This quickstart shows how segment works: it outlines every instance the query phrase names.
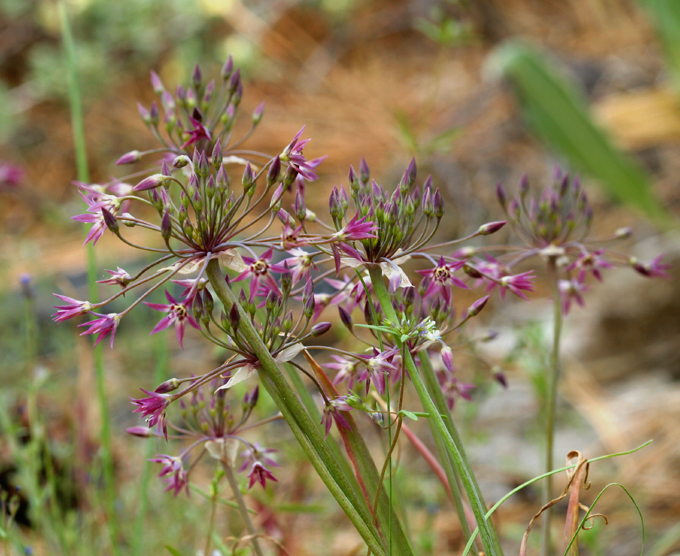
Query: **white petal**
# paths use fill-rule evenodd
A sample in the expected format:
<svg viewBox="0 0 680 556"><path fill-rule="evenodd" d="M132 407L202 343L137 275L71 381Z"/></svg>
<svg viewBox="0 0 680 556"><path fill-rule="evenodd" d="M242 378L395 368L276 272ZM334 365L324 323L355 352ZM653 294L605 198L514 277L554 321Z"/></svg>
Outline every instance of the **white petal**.
<svg viewBox="0 0 680 556"><path fill-rule="evenodd" d="M399 287L411 287L412 285L409 279L405 273L400 267L395 264L391 262L386 261L380 263L380 267L384 276L390 280L394 277L398 275L400 281L399 283Z"/></svg>
<svg viewBox="0 0 680 556"><path fill-rule="evenodd" d="M251 376L256 373L256 368L252 365L248 364L238 369L233 376L228 380L226 384L217 389L216 391L229 388L247 379Z"/></svg>
<svg viewBox="0 0 680 556"><path fill-rule="evenodd" d="M241 157L231 155L229 156L223 157L223 164L237 164L245 166L249 161ZM250 161L251 166L254 171L258 171L258 167L251 162Z"/></svg>
<svg viewBox="0 0 680 556"><path fill-rule="evenodd" d="M233 438L219 438L221 439L212 440L205 443L205 447L211 457L220 460L226 460L227 464L231 467L235 466L239 445L239 441Z"/></svg>
<svg viewBox="0 0 680 556"><path fill-rule="evenodd" d="M356 268L360 267L364 265L364 263L353 258L346 258L344 257L340 259L341 263L343 266L347 266L352 268Z"/></svg>
<svg viewBox="0 0 680 556"><path fill-rule="evenodd" d="M183 275L191 274L199 269L202 265L204 263L205 257L203 257L196 260L194 260L183 266L178 272L178 274Z"/></svg>
<svg viewBox="0 0 680 556"><path fill-rule="evenodd" d="M274 359L278 362L281 363L290 361L301 352L305 347L299 342L284 349L276 355Z"/></svg>
<svg viewBox="0 0 680 556"><path fill-rule="evenodd" d="M243 260L239 252L233 249L228 249L230 250L220 252L218 256L219 263L224 266L230 269L238 272L242 272L248 269L249 267Z"/></svg>

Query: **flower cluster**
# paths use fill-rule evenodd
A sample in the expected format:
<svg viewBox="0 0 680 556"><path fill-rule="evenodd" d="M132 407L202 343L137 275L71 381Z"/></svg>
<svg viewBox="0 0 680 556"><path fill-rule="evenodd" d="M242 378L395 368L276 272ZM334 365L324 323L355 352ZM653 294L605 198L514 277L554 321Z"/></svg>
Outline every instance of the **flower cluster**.
<svg viewBox="0 0 680 556"><path fill-rule="evenodd" d="M274 450L265 448L244 438L243 433L258 426L258 423L248 424L259 397L259 386L247 392L239 404L227 402L225 386L230 378L228 372L225 377L206 380L201 377L186 379L171 379L161 384L152 392L143 390L148 397L131 400L137 407L136 411L147 418L148 427L131 427L126 432L135 436L147 438L158 436L160 430L165 437L191 441L189 446L177 456L162 454L149 460L163 465L159 477L164 478L168 484L166 489L176 496L184 489L188 494L188 478L191 471L205 454L234 469L241 448L242 463L238 471L249 471L250 488L258 481L264 489L267 479L277 480L266 466L277 467L277 463L269 456ZM167 420L168 405L178 397L170 393L178 389L183 383L188 385L179 400L180 418L177 422ZM186 464L195 450L199 452L193 461ZM168 437L168 426L171 432Z"/></svg>
<svg viewBox="0 0 680 556"><path fill-rule="evenodd" d="M629 228L620 228L610 237L598 239L589 237L593 216L593 212L579 178L573 178L556 167L551 183L536 195L532 195L526 175L521 179L518 194L510 200L501 184L497 185L497 197L513 230L524 243L510 259L503 261L488 256L474 260L477 269L483 269L486 275L478 277L482 283L492 274L501 284L501 288L506 287L512 291L519 277L532 277L528 272L510 278L510 271L514 266L535 256L541 256L558 271L557 286L564 314L568 314L573 303L584 306L583 293L588 290L586 279L591 274L598 282L603 280L602 271L617 266L630 266L643 276L669 278L665 271L670 267L662 261L662 256L657 257L648 264L605 248L600 244L629 237L632 233ZM488 282L488 288L492 290L499 282ZM474 275L475 271L470 269L470 274Z"/></svg>
<svg viewBox="0 0 680 556"><path fill-rule="evenodd" d="M415 161L411 161L393 191L372 180L367 162L349 170L349 195L342 185L330 191L328 222L306 209L305 194L323 158L308 160L302 152L310 140L302 138L302 129L277 156L240 149L262 119L262 104L251 116L251 130L236 140L231 135L243 93L240 75L229 59L222 71L221 87L205 82L197 66L187 88L179 87L173 97L154 73L151 81L162 108L140 109L142 118L161 146L149 152L130 151L117 161L121 165L136 163L148 154L162 154L160 169L142 172L142 180L130 185L133 174L105 184L78 184L88 209L74 219L92 225L86 241L97 242L107 229L127 245L155 254L158 258L134 275L119 267L99 283L120 288L103 302L93 303L59 295L55 322L92 314L83 334L97 335L96 344L108 336L112 347L116 331L132 309L143 304L164 314L151 334L173 327L181 348L190 327L229 354L221 365L201 375L166 382L132 402L149 426L130 430L134 435L191 438L193 443L178 456L160 455L154 460L164 465L161 474L176 495L185 487L193 462L186 472L184 462L193 448L203 444L207 452L233 467L238 443L246 445L241 470L249 472L250 487L273 479L268 451L240 437L257 399L257 387L243 400L241 418L236 418L226 395L234 384L249 380L263 370L262 345L268 360L306 372L294 359L321 350L333 354L324 367L336 373L324 388L315 380L323 399L322 421L327 435L332 426L351 428L345 412L360 408L376 420L375 411L334 389L340 385L381 396L406 383L405 358L424 353L441 362L439 379L450 406L457 397L470 398L470 386L457 380L450 345L456 332L483 309L493 288L525 298L533 289L533 272L512 273L512 267L535 254L568 261L563 266L568 285L559 284L566 301L582 302L583 277L613 265L608 251L587 248L584 240L592 215L580 185L561 174L539 200L530 200L524 182L519 197L508 204L501 188L498 193L510 221L530 246L510 261L476 256L478 249L460 247L459 242L496 233L506 221L487 223L465 238L432 245L444 214L444 198L429 176L419 185ZM318 320L333 305L354 344L347 349L309 344L332 326ZM138 226L157 234L156 244L138 245L128 239L125 228ZM486 290L465 310L456 310L458 292L478 287ZM391 308L377 301L375 280L384 276L389 282ZM648 276L664 274L664 264L657 259L648 265L632 260L631 265ZM108 303L125 296L130 305L120 313L100 312ZM179 404L184 424L176 425L166 415L171 405ZM417 270L415 285L402 267L406 262ZM221 266L219 284L209 271L218 261ZM226 286L234 298L227 303L217 288ZM167 304L151 297L164 287ZM359 315L366 324L353 323Z"/></svg>

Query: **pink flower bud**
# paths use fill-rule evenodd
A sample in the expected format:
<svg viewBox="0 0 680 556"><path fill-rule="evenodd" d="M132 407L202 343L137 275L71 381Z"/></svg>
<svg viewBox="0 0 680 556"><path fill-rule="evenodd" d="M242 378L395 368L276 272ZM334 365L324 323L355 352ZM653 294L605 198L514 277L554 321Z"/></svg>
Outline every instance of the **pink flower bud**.
<svg viewBox="0 0 680 556"><path fill-rule="evenodd" d="M122 165L134 163L139 161L141 157L141 153L137 150L133 150L123 155L116 161L115 165Z"/></svg>
<svg viewBox="0 0 680 556"><path fill-rule="evenodd" d="M133 191L141 191L153 189L163 184L167 177L162 174L155 174L146 178L137 184L133 189Z"/></svg>

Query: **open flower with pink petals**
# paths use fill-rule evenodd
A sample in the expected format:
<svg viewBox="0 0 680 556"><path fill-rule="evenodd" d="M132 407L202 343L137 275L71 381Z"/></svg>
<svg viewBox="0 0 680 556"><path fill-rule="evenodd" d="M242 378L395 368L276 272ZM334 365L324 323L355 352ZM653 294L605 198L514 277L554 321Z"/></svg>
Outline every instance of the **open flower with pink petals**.
<svg viewBox="0 0 680 556"><path fill-rule="evenodd" d="M139 399L130 398L133 404L138 407L132 413L139 412L147 420L149 428L157 426L167 440L167 431L166 410L173 398L173 395L148 391L141 389L144 393L148 394L148 397Z"/></svg>
<svg viewBox="0 0 680 556"><path fill-rule="evenodd" d="M290 143L280 155L280 161L289 163L304 179L311 181L318 178L313 166L307 161L303 154L303 148L311 139L299 140L306 126L303 126L298 132Z"/></svg>
<svg viewBox="0 0 680 556"><path fill-rule="evenodd" d="M86 314L90 311L92 307L89 301L83 301L59 294L52 294L54 295L68 304L54 307L58 310L53 316L53 322L60 322L82 315Z"/></svg>
<svg viewBox="0 0 680 556"><path fill-rule="evenodd" d="M280 290L276 280L273 276L273 273L277 273L290 272L285 266L272 263L273 253L273 248L269 248L261 257L257 259L250 257L243 257L243 261L248 265L248 269L245 270L231 281L236 282L251 278L250 287L250 301L252 302L255 296L259 294L261 283L266 283L268 291L273 291L280 295Z"/></svg>
<svg viewBox="0 0 680 556"><path fill-rule="evenodd" d="M181 458L163 454L150 459L148 461L159 463L163 466L158 476L163 479L168 483L165 492L172 491L175 497L184 489L188 496L189 492L187 474L184 468L183 463Z"/></svg>
<svg viewBox="0 0 680 556"><path fill-rule="evenodd" d="M154 328L151 333L151 335L166 329L174 324L178 341L183 349L183 340L185 329L187 323L199 331L200 327L194 318L191 312L191 304L193 300L193 296L181 302L177 301L167 290L165 294L169 304L160 304L145 302L144 303L153 309L168 313Z"/></svg>
<svg viewBox="0 0 680 556"><path fill-rule="evenodd" d="M454 275L455 272L465 265L465 261L461 260L454 260L449 262L442 256L434 269L422 270L416 271L427 278L427 287L423 296L425 298L433 296L441 295L447 303L451 304L451 293L453 286L465 289L470 289L463 280Z"/></svg>
<svg viewBox="0 0 680 556"><path fill-rule="evenodd" d="M113 348L115 334L121 318L121 315L116 313L103 314L92 312L92 313L100 318L78 325L81 327L89 327L88 329L81 333L81 335L88 335L99 334L94 344L96 347L106 336L110 334L110 347Z"/></svg>
<svg viewBox="0 0 680 556"><path fill-rule="evenodd" d="M535 277L533 271L529 271L515 275L506 276L500 279L500 285L499 283L501 297L504 298L506 290L509 290L523 299L527 299L524 291L534 292L534 287L533 280Z"/></svg>

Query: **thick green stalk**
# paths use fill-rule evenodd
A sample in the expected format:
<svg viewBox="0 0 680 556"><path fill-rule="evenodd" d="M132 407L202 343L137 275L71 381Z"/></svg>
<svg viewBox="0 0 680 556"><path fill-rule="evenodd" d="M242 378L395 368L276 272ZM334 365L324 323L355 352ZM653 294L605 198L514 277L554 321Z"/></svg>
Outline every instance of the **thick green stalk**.
<svg viewBox="0 0 680 556"><path fill-rule="evenodd" d="M451 459L447 453L441 436L435 433L432 421L428 420L439 455L446 455L446 457L441 457L441 463L446 475L455 507L466 541L471 537L471 531L467 519L459 486L459 476ZM437 380L426 352L421 352L419 356L426 384L430 392L434 399L435 404L439 410L439 406L436 394L439 393L443 400L443 394L437 382L434 386L431 382L432 377ZM447 421L452 421L451 416L449 414ZM464 455L464 451L461 444L461 454Z"/></svg>
<svg viewBox="0 0 680 556"><path fill-rule="evenodd" d="M485 554L489 556L502 556L496 532L492 523L485 518L486 508L484 502L478 494L475 486L476 482L472 470L463 458L459 447L454 440L444 422L422 379L410 352L405 351L404 363L425 411L429 414L429 419L434 434L440 437L447 452L440 455L442 460L449 455L459 474L462 483L468 497L480 531ZM394 321L398 322L389 294L385 286L382 274L379 268L370 268L369 271L374 290L386 317ZM400 338L395 338L397 345L401 347Z"/></svg>
<svg viewBox="0 0 680 556"><path fill-rule="evenodd" d="M93 354L101 423L100 438L102 446L102 463L104 480L107 520L111 543L111 549L114 556L118 555L118 526L115 505L116 491L112 451L108 399L104 376L104 367L102 345L95 347ZM89 182L89 177L82 105L78 83L76 58L74 42L69 22L65 0L60 0L59 5L59 13L64 47L69 88L69 95L78 181ZM89 302L97 302L97 266L93 246L89 243L86 248Z"/></svg>
<svg viewBox="0 0 680 556"><path fill-rule="evenodd" d="M287 371L291 381L301 400L311 417L319 423L318 428L320 432L322 431L321 414L297 369L289 363L285 363L284 366ZM343 471L350 482L354 490L358 492L360 490L360 486L351 467L351 466L342 452L339 444L332 437L326 438L326 443L336 459L342 467Z"/></svg>
<svg viewBox="0 0 680 556"><path fill-rule="evenodd" d="M333 496L338 502L368 546L378 556L386 556L384 544L377 531L371 524L371 517L367 507L362 498L352 488L347 478L325 443L322 435L301 404L251 322L250 317L240 306L232 291L226 284L217 260L213 259L208 264L207 275L215 292L228 312L235 305L241 317L239 329L260 362L259 375L261 382L279 409L322 480Z"/></svg>
<svg viewBox="0 0 680 556"><path fill-rule="evenodd" d="M553 318L554 322L552 351L550 358L550 364L547 374L547 389L545 401L545 462L544 471L547 473L553 470L554 435L557 392L560 370L560 358L559 354L562 323L562 312L559 288L556 257L549 257L548 262L548 274L553 302ZM541 556L550 556L552 552L551 531L552 508L548 508L542 515L541 544ZM553 499L553 485L551 474L544 480L542 491L542 505L546 504Z"/></svg>

